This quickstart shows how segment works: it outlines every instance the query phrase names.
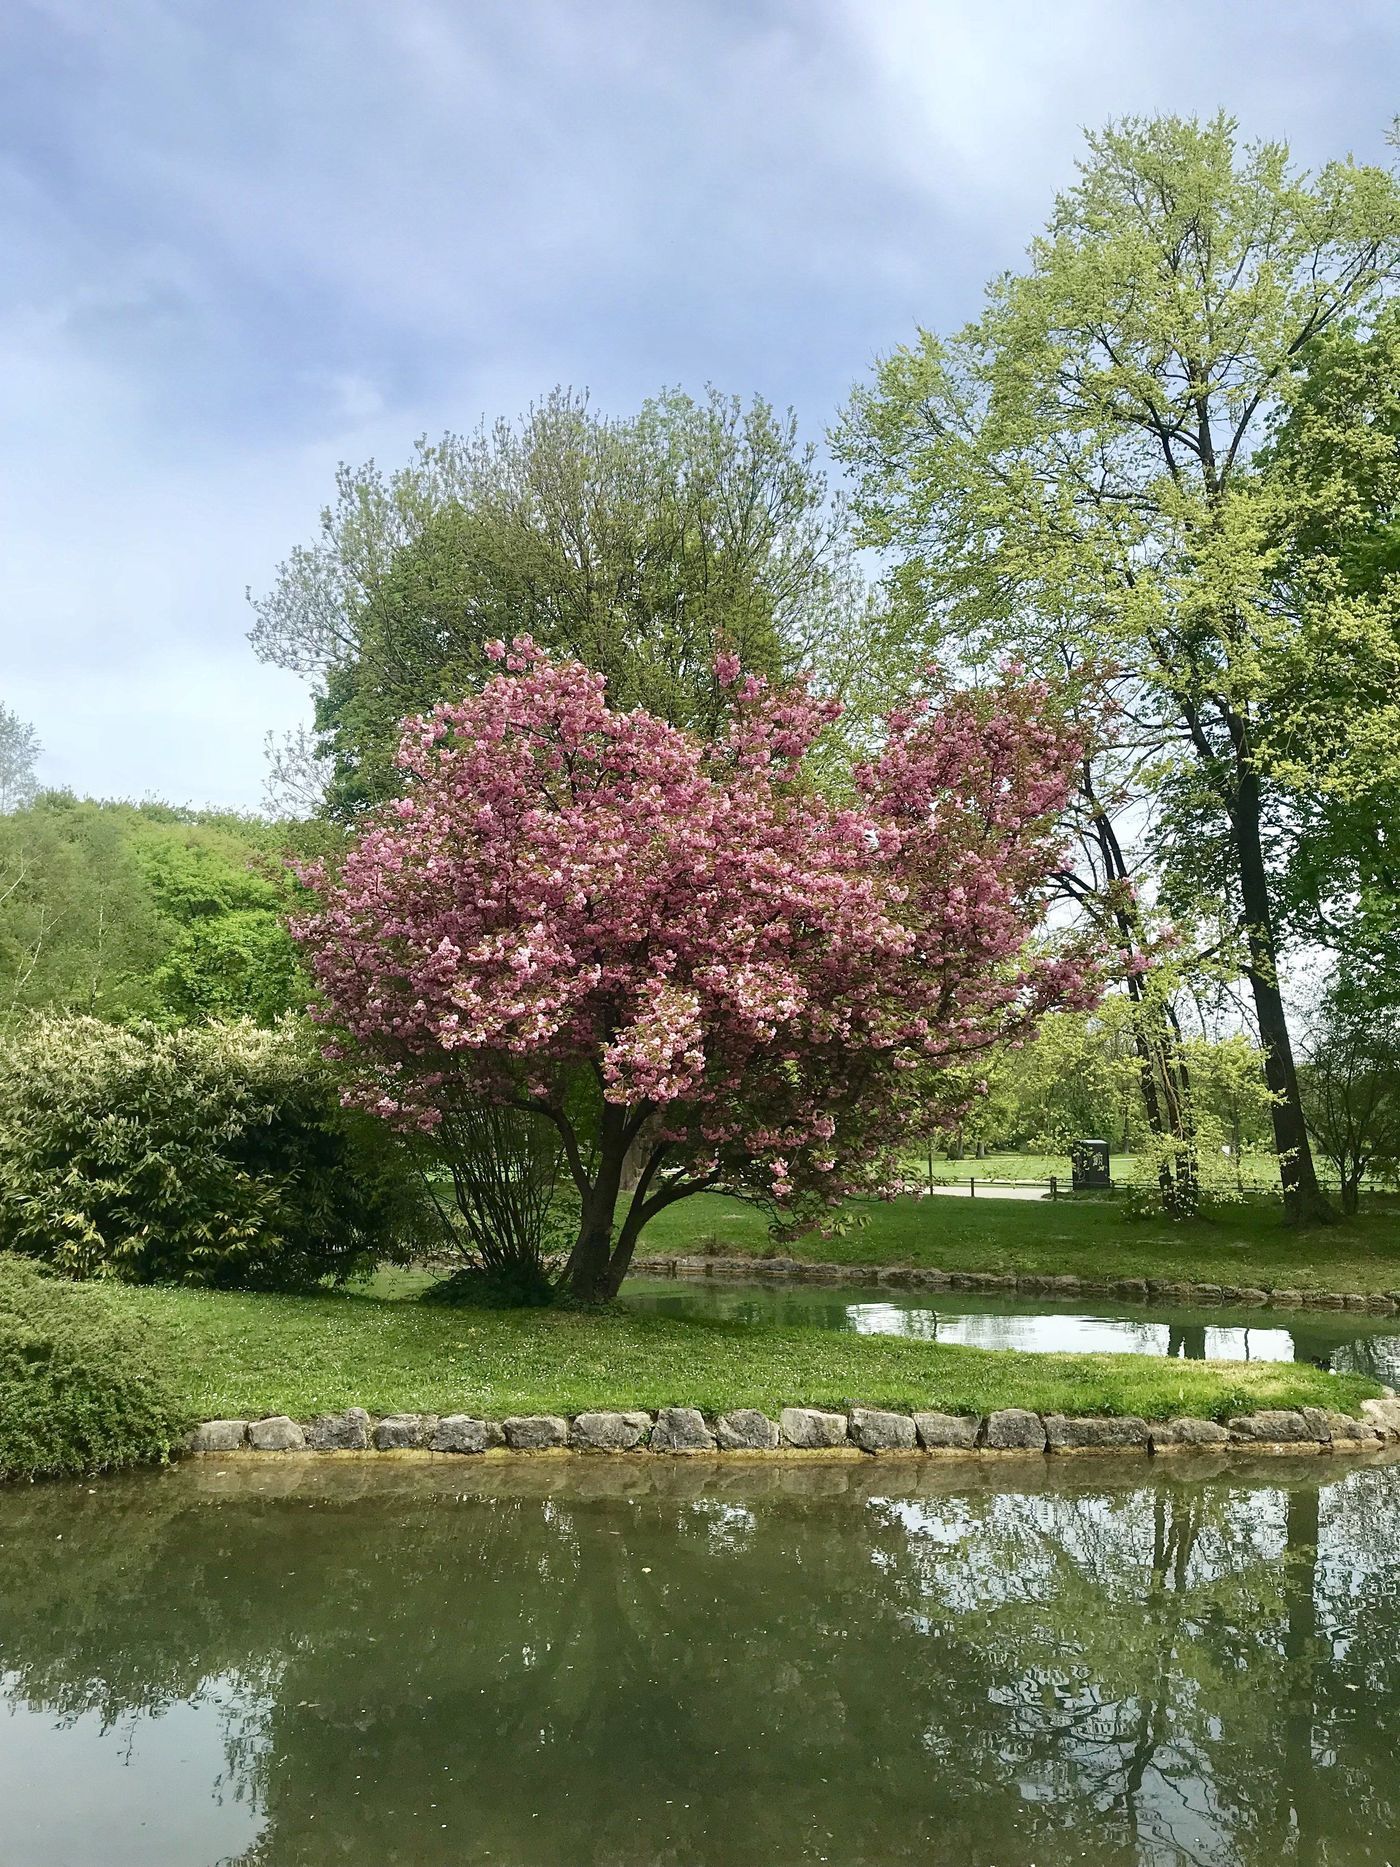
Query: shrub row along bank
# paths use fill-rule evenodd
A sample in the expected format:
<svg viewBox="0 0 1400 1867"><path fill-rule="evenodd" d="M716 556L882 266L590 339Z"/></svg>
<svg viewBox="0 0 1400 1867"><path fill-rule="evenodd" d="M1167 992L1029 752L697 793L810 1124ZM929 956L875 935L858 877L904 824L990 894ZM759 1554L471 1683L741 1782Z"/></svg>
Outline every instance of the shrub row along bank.
<svg viewBox="0 0 1400 1867"><path fill-rule="evenodd" d="M822 1451L1029 1454L1117 1451L1160 1453L1194 1449L1285 1447L1302 1451L1374 1449L1400 1436L1400 1400L1363 1401L1361 1419L1318 1407L1266 1410L1220 1423L1188 1417L1150 1423L1137 1417L1071 1417L1008 1407L983 1417L924 1411L911 1414L856 1406L837 1412L805 1407L784 1407L776 1420L757 1409L735 1409L710 1420L697 1408L584 1412L571 1419L556 1414L518 1415L496 1420L467 1415L398 1414L375 1421L358 1407L300 1423L287 1416L206 1421L192 1432L187 1449L195 1454L408 1451L471 1455L504 1448L514 1452L563 1451L692 1455L734 1452Z"/></svg>

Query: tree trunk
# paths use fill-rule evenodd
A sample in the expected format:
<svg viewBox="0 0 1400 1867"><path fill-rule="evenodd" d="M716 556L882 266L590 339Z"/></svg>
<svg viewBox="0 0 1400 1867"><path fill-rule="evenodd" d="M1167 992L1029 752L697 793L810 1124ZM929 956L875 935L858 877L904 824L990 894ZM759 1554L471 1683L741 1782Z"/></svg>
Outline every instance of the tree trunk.
<svg viewBox="0 0 1400 1867"><path fill-rule="evenodd" d="M617 1293L611 1273L615 1214L627 1149L623 1109L605 1103L601 1117L596 1171L592 1184L582 1197L579 1232L557 1285L560 1291L583 1303L606 1303Z"/></svg>
<svg viewBox="0 0 1400 1867"><path fill-rule="evenodd" d="M1132 1035L1139 1062L1140 1086L1149 1130L1159 1144L1157 1175L1164 1210L1178 1217L1194 1215L1199 1204L1199 1179L1189 1081L1182 1054L1179 1028L1169 1006L1151 1004L1141 976L1130 970L1127 975L1128 994L1133 1006ZM1104 872L1110 883L1126 890L1132 886L1129 871L1113 822L1097 798L1090 767L1086 764L1079 781L1090 808ZM1124 898L1112 905L1113 918L1125 962L1132 962L1140 953L1139 928Z"/></svg>
<svg viewBox="0 0 1400 1867"><path fill-rule="evenodd" d="M1272 1098L1271 1113L1286 1215L1293 1224L1328 1223L1335 1215L1319 1184L1303 1114L1286 1013L1278 983L1277 951L1261 837L1259 781L1243 750L1238 754L1236 795L1232 814L1249 956L1248 971L1268 1085Z"/></svg>

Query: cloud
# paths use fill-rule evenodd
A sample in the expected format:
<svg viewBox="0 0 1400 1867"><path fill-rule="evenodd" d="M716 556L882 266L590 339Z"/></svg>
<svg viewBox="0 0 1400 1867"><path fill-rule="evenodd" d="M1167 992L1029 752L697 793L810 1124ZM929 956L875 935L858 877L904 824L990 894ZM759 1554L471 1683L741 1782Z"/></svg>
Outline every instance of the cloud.
<svg viewBox="0 0 1400 1867"><path fill-rule="evenodd" d="M1081 126L1127 110L1237 108L1250 131L1290 134L1309 161L1349 147L1374 157L1393 109L1385 87L1400 30L1387 9L1076 0L983 7L902 0L595 0L395 0L247 0L237 8L192 8L177 0L48 0L7 10L0 49L0 233L7 259L0 323L7 417L0 443L0 696L34 721L47 747L45 776L86 790L256 804L262 788L262 732L306 717L303 690L251 656L244 586L266 587L286 550L311 536L339 458L401 459L415 435L514 411L558 380L590 388L603 407L627 408L665 382L764 391L818 434L858 374L918 321L945 326L972 314L987 274L1013 262L1073 169Z"/></svg>

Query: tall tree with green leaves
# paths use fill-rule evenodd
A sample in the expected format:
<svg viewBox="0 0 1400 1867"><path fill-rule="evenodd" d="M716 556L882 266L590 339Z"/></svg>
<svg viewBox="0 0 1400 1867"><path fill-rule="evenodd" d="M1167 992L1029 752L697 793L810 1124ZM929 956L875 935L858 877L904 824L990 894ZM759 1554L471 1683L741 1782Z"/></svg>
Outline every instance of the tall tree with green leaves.
<svg viewBox="0 0 1400 1867"><path fill-rule="evenodd" d="M1400 997L1400 306L1391 305L1368 331L1334 329L1308 347L1294 397L1278 424L1269 464L1291 495L1284 507L1277 599L1303 621L1302 648L1276 698L1264 735L1271 767L1289 788L1290 826L1286 882L1289 912L1306 934L1342 955L1353 990L1368 983Z"/></svg>
<svg viewBox="0 0 1400 1867"><path fill-rule="evenodd" d="M296 888L283 859L294 827L220 812L180 810L157 803L98 802L47 791L26 808L0 815L0 1024L29 1021L39 1011L78 1011L113 1020L149 1018L164 1024L198 1023L212 1017L249 1018L267 1025L306 1002L309 987L285 925Z"/></svg>
<svg viewBox="0 0 1400 1867"><path fill-rule="evenodd" d="M7 813L28 804L38 792L36 765L41 748L34 728L0 701L0 814Z"/></svg>
<svg viewBox="0 0 1400 1867"><path fill-rule="evenodd" d="M607 675L614 708L642 707L676 725L707 730L724 711L712 668L718 648L730 647L751 671L780 678L815 665L833 686L847 684L868 601L838 509L829 500L813 447L799 442L793 417L713 391L701 402L674 390L650 400L631 418L605 419L584 396L558 388L519 420L419 444L410 463L387 476L374 464L338 473L336 503L323 513L319 541L290 554L269 594L257 600L252 641L260 657L309 677L316 695L316 748L330 764L330 807L344 817L390 794L401 718L476 689L486 672L485 642L528 634L555 656L572 656Z"/></svg>
<svg viewBox="0 0 1400 1867"><path fill-rule="evenodd" d="M971 663L1008 652L1091 685L1110 681L1141 742L1156 748L1153 805L1167 832L1189 826L1195 876L1213 880L1243 931L1245 970L1266 1062L1287 1212L1296 1222L1330 1217L1309 1150L1279 969L1285 937L1276 832L1292 782L1274 753L1275 724L1299 679L1335 653L1338 630L1355 630L1359 653L1385 651L1364 610L1339 594L1325 615L1289 602L1283 571L1299 482L1270 459L1269 442L1300 393L1301 363L1329 332L1370 330L1386 309L1400 265L1400 185L1389 171L1345 161L1300 174L1281 143L1240 144L1232 119L1170 119L1121 121L1090 137L1077 183L1061 196L1023 271L993 281L982 316L946 340L927 332L878 364L873 385L858 391L836 437L837 450L857 476L865 539L899 557L894 583L904 637Z"/></svg>

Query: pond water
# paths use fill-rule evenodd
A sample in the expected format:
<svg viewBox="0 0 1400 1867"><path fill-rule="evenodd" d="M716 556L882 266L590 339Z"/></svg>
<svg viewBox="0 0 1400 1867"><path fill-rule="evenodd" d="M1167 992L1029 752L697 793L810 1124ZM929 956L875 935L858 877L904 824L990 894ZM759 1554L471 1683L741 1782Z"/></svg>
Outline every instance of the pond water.
<svg viewBox="0 0 1400 1867"><path fill-rule="evenodd" d="M1384 1452L1362 1462L1316 1455L1237 1465L923 1461L820 1463L578 1459L194 1461L164 1474L0 1491L0 1860L8 1867L476 1867L783 1867L784 1862L943 1867L1374 1866L1400 1860L1400 1465Z"/></svg>
<svg viewBox="0 0 1400 1867"><path fill-rule="evenodd" d="M738 1283L720 1279L640 1278L626 1281L621 1300L631 1307L672 1315L812 1327L1000 1349L1075 1352L1125 1352L1202 1359L1309 1361L1331 1370L1366 1374L1400 1387L1400 1318L1341 1311L1205 1308L1133 1305L1085 1297L1063 1304L1032 1296L1004 1298L953 1290L930 1293L873 1286Z"/></svg>

